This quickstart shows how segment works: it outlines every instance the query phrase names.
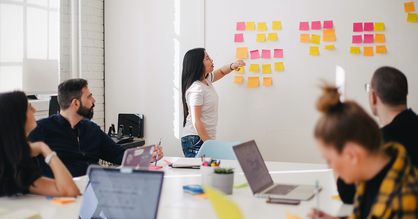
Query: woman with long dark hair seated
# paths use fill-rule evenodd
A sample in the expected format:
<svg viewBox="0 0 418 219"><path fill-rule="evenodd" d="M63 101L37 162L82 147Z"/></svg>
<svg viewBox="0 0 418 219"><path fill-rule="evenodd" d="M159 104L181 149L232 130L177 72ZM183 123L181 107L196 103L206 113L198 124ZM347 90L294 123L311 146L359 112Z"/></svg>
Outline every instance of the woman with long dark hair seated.
<svg viewBox="0 0 418 219"><path fill-rule="evenodd" d="M47 196L78 196L79 190L73 180L71 175L61 161L51 149L44 142L32 142L28 141L27 136L37 125L34 115L35 110L28 101L24 92L17 91L13 92L5 93L0 94L0 196L10 196L29 193L30 192ZM40 175L41 169L37 166L35 158L39 153L43 155L47 164L49 164L54 174L55 179L45 178Z"/></svg>

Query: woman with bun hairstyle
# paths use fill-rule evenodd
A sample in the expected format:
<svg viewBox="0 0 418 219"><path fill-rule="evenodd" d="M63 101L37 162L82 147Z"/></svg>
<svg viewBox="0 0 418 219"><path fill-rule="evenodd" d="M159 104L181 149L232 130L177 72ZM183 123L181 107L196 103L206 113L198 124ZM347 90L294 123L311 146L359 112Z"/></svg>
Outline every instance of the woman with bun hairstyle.
<svg viewBox="0 0 418 219"><path fill-rule="evenodd" d="M326 160L329 166L347 183L357 183L353 212L348 218L418 218L418 171L412 164L403 146L397 143L390 142L384 145L382 135L377 124L357 103L350 101L342 103L337 88L330 86L322 86L323 94L318 100L316 107L322 114L316 125L314 133L316 146L320 153ZM334 218L321 211L316 212L314 208L308 216L310 218Z"/></svg>
<svg viewBox="0 0 418 219"><path fill-rule="evenodd" d="M79 195L79 190L72 178L70 173L53 151L43 142L32 142L28 141L27 136L37 125L34 115L35 110L28 101L25 93L18 91L5 93L0 93L0 196L11 196L25 194L30 192L47 196L75 196ZM40 175L41 170L37 163L36 157L41 154L45 157L45 161L51 168L54 174L55 179L45 178Z"/></svg>

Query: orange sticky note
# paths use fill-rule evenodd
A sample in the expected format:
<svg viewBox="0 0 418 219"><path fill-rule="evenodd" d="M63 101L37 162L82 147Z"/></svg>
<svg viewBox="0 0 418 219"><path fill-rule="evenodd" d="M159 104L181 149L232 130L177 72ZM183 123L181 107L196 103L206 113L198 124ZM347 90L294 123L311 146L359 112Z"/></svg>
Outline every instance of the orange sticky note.
<svg viewBox="0 0 418 219"><path fill-rule="evenodd" d="M281 21L273 21L272 24L272 30L281 30Z"/></svg>
<svg viewBox="0 0 418 219"><path fill-rule="evenodd" d="M258 72L259 70L259 65L257 64L250 64L250 66L249 71L254 72Z"/></svg>
<svg viewBox="0 0 418 219"><path fill-rule="evenodd" d="M385 34L380 34L376 33L375 36L374 42L384 43L385 38Z"/></svg>
<svg viewBox="0 0 418 219"><path fill-rule="evenodd" d="M75 202L75 200L73 199L54 199L49 201L51 202L49 203L58 204L65 204Z"/></svg>
<svg viewBox="0 0 418 219"><path fill-rule="evenodd" d="M258 25L258 31L263 31L267 30L266 23L267 22L259 22Z"/></svg>
<svg viewBox="0 0 418 219"><path fill-rule="evenodd" d="M266 41L266 37L265 34L257 34L257 37L256 42L262 42Z"/></svg>
<svg viewBox="0 0 418 219"><path fill-rule="evenodd" d="M271 73L271 65L269 64L265 64L267 65L262 65L262 72L263 74L267 74Z"/></svg>
<svg viewBox="0 0 418 219"><path fill-rule="evenodd" d="M297 216L292 214L288 211L286 211L286 219L301 219L301 218Z"/></svg>
<svg viewBox="0 0 418 219"><path fill-rule="evenodd" d="M246 25L245 30L254 30L255 28L255 22L246 22Z"/></svg>
<svg viewBox="0 0 418 219"><path fill-rule="evenodd" d="M310 41L310 35L308 34L301 34L300 38L300 42L307 43L311 42Z"/></svg>
<svg viewBox="0 0 418 219"><path fill-rule="evenodd" d="M268 35L267 40L272 41L276 41L277 39L277 33L268 33Z"/></svg>
<svg viewBox="0 0 418 219"><path fill-rule="evenodd" d="M324 42L329 41L334 41L336 40L335 33L335 29L329 29L325 30L324 28L323 33L323 40Z"/></svg>
<svg viewBox="0 0 418 219"><path fill-rule="evenodd" d="M406 12L413 12L415 11L414 2L407 2L409 3L404 3L405 11Z"/></svg>
<svg viewBox="0 0 418 219"><path fill-rule="evenodd" d="M384 23L378 23L376 22L374 27L374 31L383 31L384 29Z"/></svg>
<svg viewBox="0 0 418 219"><path fill-rule="evenodd" d="M416 13L408 13L407 22L417 22L418 19L416 18L418 17Z"/></svg>
<svg viewBox="0 0 418 219"><path fill-rule="evenodd" d="M263 77L263 86L268 86L272 85L272 77Z"/></svg>
<svg viewBox="0 0 418 219"><path fill-rule="evenodd" d="M320 35L318 35L312 34L312 36L310 42L316 44L320 44Z"/></svg>
<svg viewBox="0 0 418 219"><path fill-rule="evenodd" d="M239 67L239 70L235 70L236 73L243 73L244 71L244 67L242 66L243 67Z"/></svg>
<svg viewBox="0 0 418 219"><path fill-rule="evenodd" d="M259 77L248 77L247 88L258 87L259 83Z"/></svg>
<svg viewBox="0 0 418 219"><path fill-rule="evenodd" d="M360 47L350 47L350 52L348 53L353 54L359 54L360 50Z"/></svg>
<svg viewBox="0 0 418 219"><path fill-rule="evenodd" d="M246 47L237 47L236 50L236 58L239 59L244 59L248 57L248 48Z"/></svg>
<svg viewBox="0 0 418 219"><path fill-rule="evenodd" d="M275 65L275 71L284 71L284 66L283 62L276 62Z"/></svg>
<svg viewBox="0 0 418 219"><path fill-rule="evenodd" d="M319 47L310 47L309 55L319 55Z"/></svg>
<svg viewBox="0 0 418 219"><path fill-rule="evenodd" d="M379 45L381 46L376 46L376 53L383 54L387 53L386 52L386 46L384 45Z"/></svg>
<svg viewBox="0 0 418 219"><path fill-rule="evenodd" d="M239 83L239 84L243 82L243 76L235 76L234 82L232 83Z"/></svg>
<svg viewBox="0 0 418 219"><path fill-rule="evenodd" d="M363 55L366 56L373 56L373 47L364 47Z"/></svg>
<svg viewBox="0 0 418 219"><path fill-rule="evenodd" d="M202 199L207 199L208 198L206 194L204 193L200 193L202 194L195 194L194 197Z"/></svg>

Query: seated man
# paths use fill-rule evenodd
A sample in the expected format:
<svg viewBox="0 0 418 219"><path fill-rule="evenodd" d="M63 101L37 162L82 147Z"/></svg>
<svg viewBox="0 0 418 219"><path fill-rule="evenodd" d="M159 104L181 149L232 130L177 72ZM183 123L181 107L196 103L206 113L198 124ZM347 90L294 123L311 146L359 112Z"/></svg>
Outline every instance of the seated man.
<svg viewBox="0 0 418 219"><path fill-rule="evenodd" d="M397 69L390 67L381 67L375 71L370 84L366 84L366 89L369 93L369 102L372 113L379 118L379 120L383 127L381 129L383 136L385 142L399 142L404 146L411 159L413 165L418 166L418 117L412 110L407 108L407 101L408 87L407 80L404 74ZM344 203L351 204L354 202L355 188L354 184L347 185L340 177L337 182L338 190L341 198Z"/></svg>
<svg viewBox="0 0 418 219"><path fill-rule="evenodd" d="M29 138L33 142L42 141L49 145L51 150L55 151L74 178L75 177L85 175L89 164L96 164L101 159L117 164L121 164L125 149L117 144L94 123L89 120L93 117L93 110L95 101L88 87L88 82L83 79L71 79L61 83L58 87L58 102L60 106L60 113L41 120L37 121L37 127L30 133ZM38 155L38 160L39 164L42 169L41 175L53 178L52 172L48 165L44 162L42 155ZM158 152L158 160L163 157L162 147L155 149L153 156L154 162Z"/></svg>

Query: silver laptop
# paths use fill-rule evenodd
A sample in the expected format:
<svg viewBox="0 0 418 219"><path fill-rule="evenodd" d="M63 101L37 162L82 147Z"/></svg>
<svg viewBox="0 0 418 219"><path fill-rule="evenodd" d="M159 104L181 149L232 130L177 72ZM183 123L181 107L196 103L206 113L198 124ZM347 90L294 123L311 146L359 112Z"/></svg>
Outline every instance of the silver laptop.
<svg viewBox="0 0 418 219"><path fill-rule="evenodd" d="M233 149L254 195L257 197L268 198L274 198L298 200L309 200L315 193L315 185L299 185L277 184L273 183L273 181L269 173L264 161L254 140L251 141L246 142L239 145L233 146Z"/></svg>
<svg viewBox="0 0 418 219"><path fill-rule="evenodd" d="M151 146L146 146L137 148L127 149L124 153L124 155L122 161L122 167L127 167L145 169L149 169L151 158L152 160L152 153L153 155L155 145L149 145Z"/></svg>

